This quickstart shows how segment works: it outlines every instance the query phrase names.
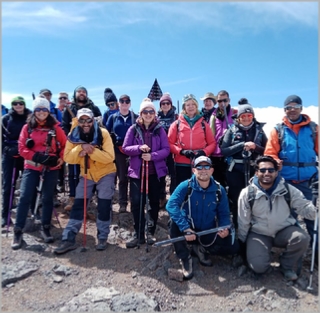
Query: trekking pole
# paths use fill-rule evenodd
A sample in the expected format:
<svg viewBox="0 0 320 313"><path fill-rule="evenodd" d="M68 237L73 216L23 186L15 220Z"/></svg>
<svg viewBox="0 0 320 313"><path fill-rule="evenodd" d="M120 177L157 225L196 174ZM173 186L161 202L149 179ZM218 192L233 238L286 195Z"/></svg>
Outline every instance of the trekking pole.
<svg viewBox="0 0 320 313"><path fill-rule="evenodd" d="M86 209L87 203L87 178L88 160L88 154L86 154L84 160L84 223L83 228L84 226L83 237L83 246L81 250L81 252L85 252L87 250L86 247L86 223L87 207Z"/></svg>
<svg viewBox="0 0 320 313"><path fill-rule="evenodd" d="M140 188L140 203L139 220L139 226L138 241L137 248L139 249L140 247L141 231L142 213L144 213L143 206L143 196L144 184L145 166L145 162L142 158L142 166Z"/></svg>
<svg viewBox="0 0 320 313"><path fill-rule="evenodd" d="M245 183L245 187L247 187L249 183L250 175L250 162L251 152L249 151L243 150L242 154L244 161L244 165Z"/></svg>
<svg viewBox="0 0 320 313"><path fill-rule="evenodd" d="M145 161L146 167L146 215L147 233L146 251L147 252L149 252L149 246L148 242L149 236L149 225L150 221L149 212L150 207L148 193L148 184L149 178L148 180L149 172L149 168L148 161Z"/></svg>
<svg viewBox="0 0 320 313"><path fill-rule="evenodd" d="M7 222L6 237L8 237L9 228L11 216L12 205L13 203L13 198L15 186L14 181L15 183L16 167L16 163L17 157L14 156L14 160L13 171L11 183L11 189L9 202L9 206Z"/></svg>
<svg viewBox="0 0 320 313"><path fill-rule="evenodd" d="M314 223L313 241L312 244L312 257L310 271L309 284L307 288L307 290L313 290L312 284L312 280L314 267L315 256L316 244L318 232L318 217L319 219L318 212L318 208L316 208L316 215ZM309 185L311 186L313 195L312 198L312 202L315 207L316 207L318 198L318 178L315 177L317 173L313 174L309 181Z"/></svg>
<svg viewBox="0 0 320 313"><path fill-rule="evenodd" d="M224 116L226 123L226 129L230 128L229 127L227 113L226 109L226 105L225 104L223 105L224 111Z"/></svg>

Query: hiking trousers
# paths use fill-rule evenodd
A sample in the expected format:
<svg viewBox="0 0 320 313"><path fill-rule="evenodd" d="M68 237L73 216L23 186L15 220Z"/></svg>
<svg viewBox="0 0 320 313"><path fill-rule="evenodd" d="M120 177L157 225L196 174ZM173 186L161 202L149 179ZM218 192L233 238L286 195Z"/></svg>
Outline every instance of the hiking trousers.
<svg viewBox="0 0 320 313"><path fill-rule="evenodd" d="M264 273L269 269L271 261L271 251L272 247L284 248L285 249L280 258L280 266L286 270L295 270L299 262L307 250L310 238L306 232L302 228L295 226L289 226L278 232L274 238L269 236L258 234L250 231L247 238L247 248L246 252L248 265L254 272L260 274Z"/></svg>

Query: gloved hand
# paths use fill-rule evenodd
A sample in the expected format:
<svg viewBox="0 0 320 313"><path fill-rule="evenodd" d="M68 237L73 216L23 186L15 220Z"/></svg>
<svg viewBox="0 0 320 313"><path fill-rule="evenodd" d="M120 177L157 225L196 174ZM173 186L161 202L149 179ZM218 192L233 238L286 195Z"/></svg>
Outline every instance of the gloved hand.
<svg viewBox="0 0 320 313"><path fill-rule="evenodd" d="M117 141L116 139L115 145L118 146L118 147L123 145L123 140L118 139Z"/></svg>
<svg viewBox="0 0 320 313"><path fill-rule="evenodd" d="M33 162L42 164L43 165L53 167L57 165L58 157L56 156L46 155L42 153L38 152L36 152L33 157L32 160Z"/></svg>
<svg viewBox="0 0 320 313"><path fill-rule="evenodd" d="M16 145L12 145L14 146L5 146L4 149L4 153L9 156L12 157L18 155L19 155L18 146Z"/></svg>
<svg viewBox="0 0 320 313"><path fill-rule="evenodd" d="M180 154L185 156L190 159L194 159L195 155L193 151L191 150L182 150L181 149Z"/></svg>
<svg viewBox="0 0 320 313"><path fill-rule="evenodd" d="M197 158L201 156L206 156L206 153L202 150L197 150L195 156L195 158Z"/></svg>

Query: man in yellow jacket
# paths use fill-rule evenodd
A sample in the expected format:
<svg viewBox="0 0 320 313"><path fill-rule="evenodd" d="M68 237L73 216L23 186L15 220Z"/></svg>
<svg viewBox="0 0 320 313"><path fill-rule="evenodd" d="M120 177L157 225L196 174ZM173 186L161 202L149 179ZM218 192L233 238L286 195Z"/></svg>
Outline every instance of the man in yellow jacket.
<svg viewBox="0 0 320 313"><path fill-rule="evenodd" d="M75 237L81 228L84 215L84 198L86 189L86 204L91 199L94 185L96 185L96 189L98 196L98 204L97 206L98 214L96 222L98 233L98 243L96 247L97 250L105 250L107 246L107 240L110 228L112 205L112 199L114 192L114 182L116 173L116 169L114 161L114 151L111 137L106 129L100 128L94 119L93 112L87 108L78 110L76 118L73 119L71 132L69 133L64 155L64 161L70 164L79 164L81 169L80 180L77 186L75 200L71 210L69 222L63 232L61 244L53 251L57 254L62 254L76 248Z"/></svg>

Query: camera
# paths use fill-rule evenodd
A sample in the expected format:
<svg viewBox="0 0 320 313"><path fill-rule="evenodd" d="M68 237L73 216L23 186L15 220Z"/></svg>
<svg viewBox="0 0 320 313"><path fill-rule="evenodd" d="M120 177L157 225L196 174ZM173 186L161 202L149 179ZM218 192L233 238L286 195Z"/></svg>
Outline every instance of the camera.
<svg viewBox="0 0 320 313"><path fill-rule="evenodd" d="M35 143L33 139L31 138L27 138L26 141L26 146L30 149L34 147Z"/></svg>

